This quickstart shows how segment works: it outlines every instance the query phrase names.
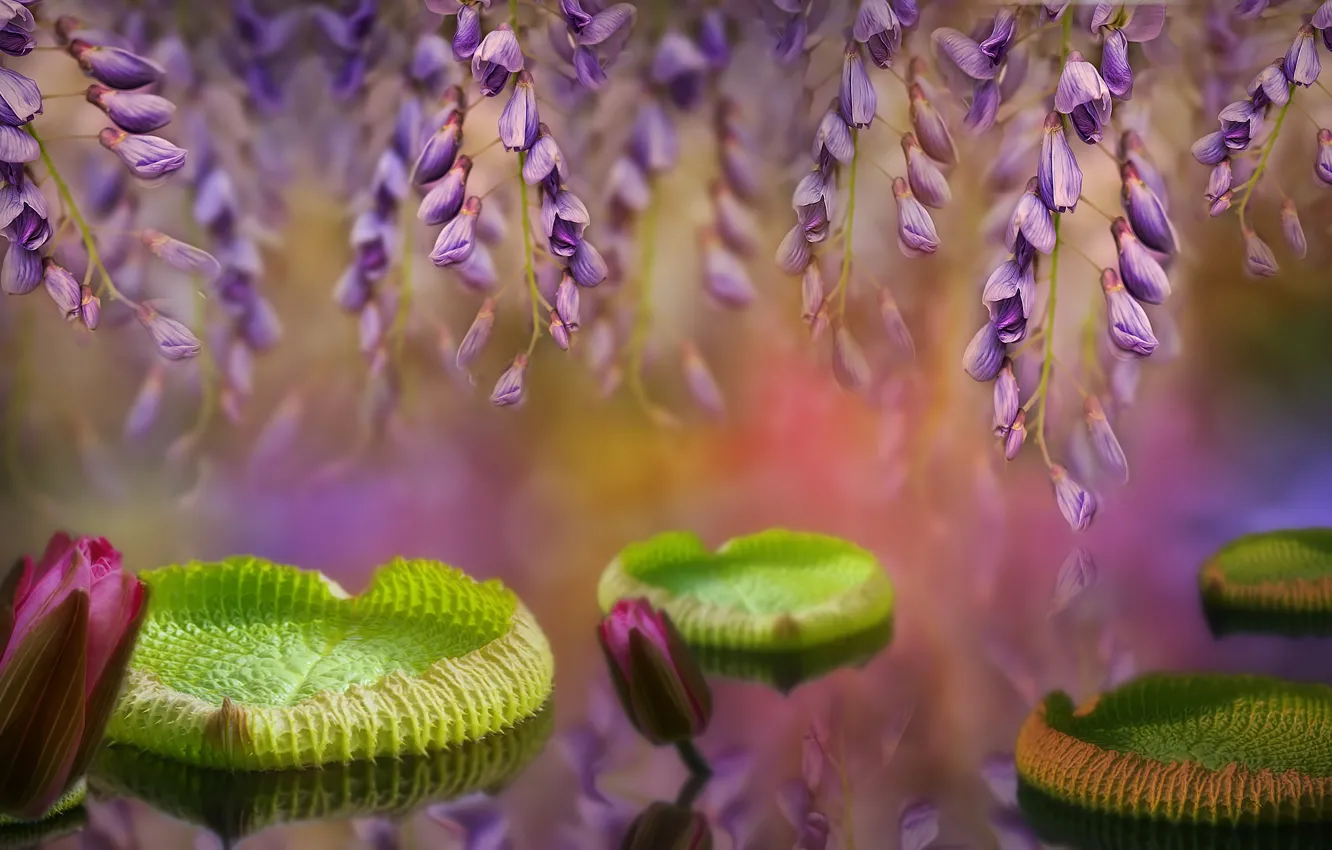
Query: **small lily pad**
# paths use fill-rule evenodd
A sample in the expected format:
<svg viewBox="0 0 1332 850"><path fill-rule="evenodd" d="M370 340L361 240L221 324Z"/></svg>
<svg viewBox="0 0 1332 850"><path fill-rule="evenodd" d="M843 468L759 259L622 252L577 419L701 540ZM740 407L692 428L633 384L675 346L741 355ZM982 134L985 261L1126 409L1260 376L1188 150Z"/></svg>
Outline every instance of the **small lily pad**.
<svg viewBox="0 0 1332 850"><path fill-rule="evenodd" d="M1156 819L1138 818L1095 812L1062 802L1024 783L1018 783L1018 801L1023 818L1044 844L1090 850L1325 850L1332 845L1332 823L1247 824L1175 823Z"/></svg>
<svg viewBox="0 0 1332 850"><path fill-rule="evenodd" d="M1200 578L1204 610L1212 631L1217 634L1252 632L1294 636L1332 634L1332 528L1312 528L1269 532L1243 536L1226 545L1203 566Z"/></svg>
<svg viewBox="0 0 1332 850"><path fill-rule="evenodd" d="M1016 758L1020 779L1044 795L1091 812L1185 823L1239 824L1286 823L1332 820L1332 688L1256 676L1213 674L1149 674L1098 697L1077 709L1062 691L1049 695L1025 722L1018 740Z"/></svg>
<svg viewBox="0 0 1332 850"><path fill-rule="evenodd" d="M196 765L241 770L275 770L379 757L423 754L500 731L537 712L552 692L553 661L547 640L527 608L498 581L477 582L460 571L432 561L397 559L377 571L367 592L353 598L323 575L250 557L237 557L214 563L168 567L139 574L151 586L152 600L120 701L108 729L108 739Z"/></svg>
<svg viewBox="0 0 1332 850"><path fill-rule="evenodd" d="M81 778L73 787L59 798L46 815L36 820L27 821L0 815L0 848L16 847L32 847L81 828L86 822L87 816L83 803L86 797L87 785Z"/></svg>
<svg viewBox="0 0 1332 850"><path fill-rule="evenodd" d="M94 761L88 780L98 796L133 796L174 817L207 828L229 842L277 824L309 820L404 816L423 805L479 792L497 793L520 773L543 749L553 729L553 713L548 707L503 732L425 755L357 761L296 770L238 772L198 767L121 745L104 748Z"/></svg>
<svg viewBox="0 0 1332 850"><path fill-rule="evenodd" d="M707 674L767 684L784 693L789 693L800 685L845 667L860 667L872 660L891 640L893 622L889 619L861 633L803 650L776 652L734 650L705 646L695 647L693 651L701 667Z"/></svg>
<svg viewBox="0 0 1332 850"><path fill-rule="evenodd" d="M644 597L670 614L686 641L692 645L756 651L801 650L856 635L890 620L893 608L893 587L872 553L836 537L776 529L728 541L714 552L707 549L695 534L672 531L626 547L603 572L598 593L600 606L606 612L621 598Z"/></svg>

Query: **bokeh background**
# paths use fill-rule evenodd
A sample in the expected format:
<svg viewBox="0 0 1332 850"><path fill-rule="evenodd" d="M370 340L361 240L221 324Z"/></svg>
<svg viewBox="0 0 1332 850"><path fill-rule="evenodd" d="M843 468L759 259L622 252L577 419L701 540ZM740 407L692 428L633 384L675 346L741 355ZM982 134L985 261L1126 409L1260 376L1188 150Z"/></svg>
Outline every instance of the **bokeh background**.
<svg viewBox="0 0 1332 850"><path fill-rule="evenodd" d="M608 717L602 659L595 641L597 576L621 546L663 530L692 529L710 543L777 525L842 535L876 552L899 590L894 642L863 668L838 671L784 695L762 685L716 681L716 719L701 744L707 752L743 751L754 763L744 793L754 801L755 847L790 847L790 830L774 806L777 784L799 773L803 739L812 724L830 729L844 756L850 793L835 836L846 847L847 822L863 847L892 847L899 806L918 796L944 807L944 840L988 847L993 798L978 770L985 756L1010 749L1031 702L1053 687L1085 697L1109 680L1152 669L1243 669L1332 681L1332 658L1318 642L1209 637L1200 613L1195 575L1206 555L1247 530L1326 523L1332 515L1332 289L1325 243L1332 218L1326 198L1311 194L1303 213L1310 251L1271 279L1246 277L1235 222L1207 220L1199 198L1206 173L1187 156L1193 114L1158 76L1185 73L1164 54L1127 113L1154 134L1185 249L1175 269L1171 350L1146 368L1135 404L1116 421L1133 473L1127 486L1102 489L1102 511L1089 531L1073 536L1054 508L1046 472L1033 452L1005 465L989 433L989 390L961 372L960 353L982 314L978 296L988 263L985 221L995 198L978 188L992 157L971 140L953 180L955 203L938 219L944 247L929 259L903 260L893 243L892 198L884 175L866 169L855 246L865 324L873 323L873 286L889 284L917 338L914 362L874 361L882 377L869 399L845 392L832 378L826 339L810 344L799 316L798 283L770 267L766 248L750 268L761 298L742 315L711 308L700 295L696 229L706 221L705 189L717 166L706 148L706 117L684 122L680 172L665 189L648 381L657 402L679 415L679 427L659 426L624 391L605 399L577 357L542 344L529 371L528 401L518 410L491 407L488 389L526 329L514 320L477 369L478 387L440 362L439 325L461 337L479 300L425 262L427 233L418 233L420 321L411 325L399 402L385 433L369 438L364 423L366 375L354 325L329 294L347 261L348 195L316 140L287 135L285 210L264 246L265 290L284 321L284 341L256 364L255 391L234 423L214 409L198 430L204 372L171 367L159 415L147 432L127 440L122 423L154 355L113 323L92 335L68 328L38 296L0 303L0 376L5 398L0 513L0 559L38 550L54 529L108 536L135 569L244 552L323 571L356 592L378 565L397 555L436 558L511 585L534 611L555 647L557 733L545 752L500 796L518 847L542 847L550 832L595 820L573 777L567 737ZM602 784L628 807L672 797L684 774L672 755L629 742ZM670 363L683 336L698 338L727 397L728 415L719 421L698 413ZM280 827L246 841L252 847L370 847L365 833L338 823ZM1062 612L1049 616L1057 571L1076 545L1091 553L1100 579ZM792 172L774 161L760 219L773 247L789 224ZM132 809L141 847L191 846L193 830L136 804ZM1273 164L1286 186L1311 185L1312 132L1302 132ZM1111 257L1103 221L1079 210L1072 229L1098 263ZM1118 190L1108 162L1085 163L1108 208ZM208 309L186 282L158 293L182 309ZM1073 258L1067 284L1096 296L1095 269ZM319 70L294 75L297 102L318 103ZM180 199L163 191L144 202L163 222L178 214ZM73 129L96 119L71 102L47 113ZM904 121L905 101L884 82L882 111ZM498 150L477 174L501 182L510 165ZM739 86L792 82L767 66ZM1259 202L1255 220L1275 232L1275 200ZM616 132L613 110L591 120L590 134ZM455 840L418 822L424 847ZM1062 446L1077 423L1057 416L1053 440ZM83 162L77 148L59 153L71 169ZM574 178L594 196L595 172ZM897 154L885 132L881 159ZM519 273L502 257L501 279Z"/></svg>

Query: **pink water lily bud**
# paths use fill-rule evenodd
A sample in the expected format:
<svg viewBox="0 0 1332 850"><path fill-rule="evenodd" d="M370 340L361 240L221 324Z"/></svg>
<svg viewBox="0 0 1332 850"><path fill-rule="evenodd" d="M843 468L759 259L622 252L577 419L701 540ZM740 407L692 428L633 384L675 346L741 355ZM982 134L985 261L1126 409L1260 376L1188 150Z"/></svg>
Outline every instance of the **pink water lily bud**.
<svg viewBox="0 0 1332 850"><path fill-rule="evenodd" d="M598 635L611 676L626 716L643 737L656 746L687 741L706 730L712 714L711 694L697 664L667 614L654 608L644 599L620 600L598 626Z"/></svg>
<svg viewBox="0 0 1332 850"><path fill-rule="evenodd" d="M84 772L101 739L119 692L146 608L146 587L132 574L123 570L121 554L102 538L71 538L63 532L54 534L39 562L28 557L6 583L0 612L0 748L7 756L0 768L0 813L23 818L41 817Z"/></svg>

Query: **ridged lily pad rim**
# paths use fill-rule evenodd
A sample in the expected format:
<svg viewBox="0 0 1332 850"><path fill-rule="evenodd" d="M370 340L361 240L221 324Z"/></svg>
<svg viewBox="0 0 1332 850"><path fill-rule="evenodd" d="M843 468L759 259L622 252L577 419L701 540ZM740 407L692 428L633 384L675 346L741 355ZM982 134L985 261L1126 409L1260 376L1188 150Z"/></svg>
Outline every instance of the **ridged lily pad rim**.
<svg viewBox="0 0 1332 850"><path fill-rule="evenodd" d="M138 652L131 662L124 693L108 727L107 739L192 764L236 770L275 770L382 757L420 755L499 732L536 713L547 702L553 688L554 660L546 637L528 608L495 579L480 584L459 570L436 562L396 559L376 571L365 597L382 582L409 580L465 581L512 597L512 612L506 633L459 657L441 659L416 676L394 671L368 685L353 684L340 692L325 691L284 706L243 705L224 700L221 706L168 687L152 671L138 667ZM150 585L165 581L187 582L202 571L248 567L308 575L298 568L249 557L208 564L195 562L140 573ZM334 583L315 573L321 580L316 586L331 599L355 602ZM147 629L162 609L150 606ZM157 594L153 606L161 605L165 594Z"/></svg>
<svg viewBox="0 0 1332 850"><path fill-rule="evenodd" d="M1205 562L1199 576L1204 612L1212 631L1218 635L1235 632L1266 633L1294 636L1332 634L1332 528L1303 528L1271 531L1244 535L1228 543ZM1295 545L1316 545L1329 547L1328 571L1324 577L1283 577L1275 564L1270 578L1248 569L1236 574L1234 560L1237 556L1258 557L1262 547L1288 542Z"/></svg>
<svg viewBox="0 0 1332 850"><path fill-rule="evenodd" d="M828 601L797 611L764 614L723 607L692 596L672 594L668 589L643 581L626 570L625 558L670 538L698 545L701 554L708 551L696 535L686 532L667 532L627 547L604 569L598 588L598 599L603 612L609 612L618 599L644 598L670 615L688 644L750 651L776 651L806 649L845 638L876 627L893 617L894 586L872 553L841 538L777 528L728 540L710 554L722 555L738 544L756 542L779 536L804 543L815 542L834 546L874 567L863 582Z"/></svg>
<svg viewBox="0 0 1332 850"><path fill-rule="evenodd" d="M1075 709L1071 698L1061 690L1048 695L1026 720L1020 732L1015 753L1019 777L1032 788L1059 801L1094 812L1183 823L1246 824L1275 824L1332 820L1332 777L1312 776L1294 768L1283 771L1251 767L1236 761L1214 770L1192 760L1164 762L1136 753L1107 749L1067 732L1072 719L1092 714L1106 695L1098 695ZM1332 687L1287 682L1269 677L1216 674L1149 674L1124 687L1137 687L1144 683L1217 679L1223 678L1260 687L1289 687L1292 693L1314 693L1332 705Z"/></svg>

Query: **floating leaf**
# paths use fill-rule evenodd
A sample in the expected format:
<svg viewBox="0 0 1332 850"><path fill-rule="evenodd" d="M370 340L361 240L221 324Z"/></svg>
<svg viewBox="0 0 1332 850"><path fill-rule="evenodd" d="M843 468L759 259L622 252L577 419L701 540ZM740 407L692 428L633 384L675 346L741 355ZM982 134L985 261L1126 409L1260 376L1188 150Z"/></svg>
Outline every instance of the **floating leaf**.
<svg viewBox="0 0 1332 850"><path fill-rule="evenodd" d="M1048 696L1024 724L1017 743L1016 759L1020 779L1041 793L1088 811L1183 822L1226 823L1284 823L1328 819L1332 814L1332 711L1332 687L1295 683L1269 677L1217 674L1150 674L1096 698L1075 711L1071 697L1060 691Z"/></svg>
<svg viewBox="0 0 1332 850"><path fill-rule="evenodd" d="M618 598L645 597L655 606L667 610L689 644L738 650L781 651L809 648L858 634L888 620L892 613L894 588L872 553L835 537L777 529L730 540L713 553L692 533L669 532L626 547L603 573L598 593L602 611L608 611Z"/></svg>
<svg viewBox="0 0 1332 850"><path fill-rule="evenodd" d="M229 842L277 824L320 819L401 817L432 801L441 801L482 791L495 792L512 780L545 746L553 727L553 713L547 709L500 733L425 755L360 761L294 770L236 772L193 766L124 746L108 746L95 759L89 781L97 794L136 797L174 817L208 828Z"/></svg>
<svg viewBox="0 0 1332 850"><path fill-rule="evenodd" d="M873 660L891 641L893 630L891 618L856 635L803 650L780 652L725 649L706 645L691 647L704 673L767 684L784 693L789 693L797 687L841 668L861 667Z"/></svg>
<svg viewBox="0 0 1332 850"><path fill-rule="evenodd" d="M1211 628L1217 635L1235 632L1273 633L1289 636L1332 634L1332 528L1311 528L1268 532L1240 537L1221 549L1203 567L1200 578L1204 610Z"/></svg>
<svg viewBox="0 0 1332 850"><path fill-rule="evenodd" d="M154 594L122 697L108 730L109 739L201 766L271 770L386 756L422 754L502 730L539 711L552 690L553 661L546 638L525 606L498 581L476 582L462 572L435 562L396 560L377 571L367 592L353 598L323 575L248 557L235 557L218 563L175 566L141 573Z"/></svg>
<svg viewBox="0 0 1332 850"><path fill-rule="evenodd" d="M37 820L28 821L0 815L0 848L30 848L45 845L42 843L83 828L87 821L87 812L83 804L86 796L86 784L82 781L77 781L72 788L59 798L46 815Z"/></svg>

